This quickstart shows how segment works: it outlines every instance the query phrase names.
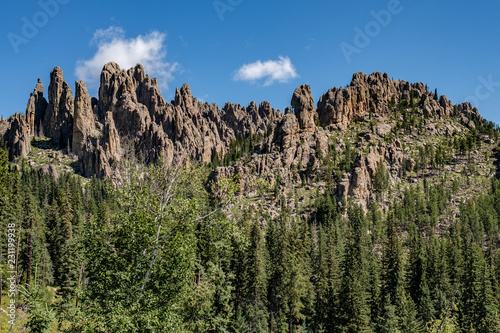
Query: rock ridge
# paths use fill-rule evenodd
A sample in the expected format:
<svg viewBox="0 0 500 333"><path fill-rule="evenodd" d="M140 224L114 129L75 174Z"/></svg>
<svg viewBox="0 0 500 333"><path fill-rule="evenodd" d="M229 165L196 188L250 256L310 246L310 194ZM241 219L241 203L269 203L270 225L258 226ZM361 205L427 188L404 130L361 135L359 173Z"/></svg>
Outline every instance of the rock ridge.
<svg viewBox="0 0 500 333"><path fill-rule="evenodd" d="M245 163L237 162L234 166L216 168L212 178L224 175L248 175L254 172L268 175L273 182L273 174L281 173L285 178L310 177L313 170L320 166L322 155L329 151L332 138L338 136L354 122L388 118L396 112L409 111L439 120L454 116L465 126L474 127L473 118L480 118L478 111L468 103L454 105L443 95L439 97L429 91L425 84L390 79L387 74L376 72L369 75L360 72L354 74L350 84L344 88L334 87L323 94L315 106L309 85L301 85L293 92L289 107L283 112L273 109L268 102L257 103L253 102L246 106L227 102L220 110L217 105L202 102L193 97L189 84L176 89L174 100L167 104L159 90L157 80L148 76L140 64L127 70L121 69L118 64L110 62L101 71L98 98L91 98L84 82L75 82L74 93L64 78L62 68L56 67L51 71L48 89L48 102L44 97L44 87L39 78L29 98L25 115L17 114L0 123L0 135L7 143L10 159L29 155L31 140L36 137L51 138L55 144L78 157L82 176L115 177L114 167L123 157L135 156L147 163L162 159L168 164L191 159L206 163L221 160L229 153L233 142L249 138L256 138L258 148ZM403 163L403 152L397 145L376 149L372 147L366 155L358 156L352 170L342 178L340 196L351 195L365 200L373 187L372 181L374 169L380 162L389 166L392 162ZM391 131L392 125L381 123L376 132L384 136ZM300 171L294 177L289 171L293 169ZM365 134L369 142L371 134Z"/></svg>

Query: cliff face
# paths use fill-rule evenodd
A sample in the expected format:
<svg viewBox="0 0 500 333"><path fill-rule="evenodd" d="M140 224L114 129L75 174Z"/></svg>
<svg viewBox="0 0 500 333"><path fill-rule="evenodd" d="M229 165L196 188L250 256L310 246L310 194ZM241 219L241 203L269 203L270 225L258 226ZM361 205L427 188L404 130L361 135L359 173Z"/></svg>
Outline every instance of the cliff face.
<svg viewBox="0 0 500 333"><path fill-rule="evenodd" d="M141 65L124 71L115 63L107 63L102 70L98 99L89 97L86 85L82 82L75 82L75 96L63 76L62 70L57 66L51 73L47 101L43 96L44 87L39 79L28 101L25 115L17 114L0 123L0 134L7 143L10 159L27 155L30 150L30 142L33 137L48 137L61 148L78 156L83 176L112 177L114 164L132 153L149 163L161 157L167 163L183 161L188 157L201 162L210 162L227 154L232 141L256 136L262 138L259 144L260 150L244 163L237 163L233 166L216 168L213 175L214 180L223 175L249 175L253 173L270 175L270 182L274 181L272 174L282 173L282 181L290 181L295 176L289 171L294 168L307 173L319 166L321 153L329 150L332 137L338 137L351 123L376 118L388 118L397 111L406 110L434 119L443 119L454 115L466 126L475 126L470 119L480 115L468 102L455 106L444 96L438 98L422 83L411 84L405 81L391 80L387 75L376 72L370 75L355 73L350 84L345 88L332 88L322 95L315 108L309 85L300 86L293 93L289 107L283 113L272 108L268 102L256 103L252 102L246 107L236 104L226 103L220 110L216 104L202 103L192 96L190 87L186 84L176 90L174 101L167 103L162 96L156 80L146 75ZM403 149L396 143L384 147L370 148L368 154L358 156L351 172L344 175L339 187L340 195L352 195L365 200L371 189L374 171L379 163L391 164L395 175L404 162ZM391 130L392 124L381 124L375 131L382 137ZM340 149L345 148L345 143L340 140ZM250 186L243 181L242 188Z"/></svg>

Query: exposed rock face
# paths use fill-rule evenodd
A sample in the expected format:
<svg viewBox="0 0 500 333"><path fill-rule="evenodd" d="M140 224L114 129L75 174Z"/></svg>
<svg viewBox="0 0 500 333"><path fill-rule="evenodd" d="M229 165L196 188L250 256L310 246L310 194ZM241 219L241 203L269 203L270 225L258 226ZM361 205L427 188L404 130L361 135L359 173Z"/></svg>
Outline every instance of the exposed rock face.
<svg viewBox="0 0 500 333"><path fill-rule="evenodd" d="M301 129L304 129L310 131L314 131L316 125L316 121L317 115L316 110L314 106L314 101L311 94L311 90L309 85L303 85L295 89L292 98L291 105L296 115Z"/></svg>
<svg viewBox="0 0 500 333"><path fill-rule="evenodd" d="M369 75L358 73L354 74L350 85L344 89L335 87L331 89L319 99L317 110L320 124L324 126L334 125L338 128L346 128L352 121L368 119L373 116L388 115L400 102L408 107L413 105L429 116L435 116L442 118L450 116L454 110L452 103L443 95L437 101L432 92L428 92L427 87L422 83L411 84L406 81L392 80L387 75L376 72ZM477 110L473 111L470 105L459 108L459 113L471 115L472 114L478 115Z"/></svg>
<svg viewBox="0 0 500 333"><path fill-rule="evenodd" d="M181 107L181 109L185 110L189 110L194 107L195 101L195 100L192 95L190 87L188 84L183 84L183 85L180 90L177 87L175 95L174 105L177 106Z"/></svg>
<svg viewBox="0 0 500 333"><path fill-rule="evenodd" d="M55 165L51 164L49 165L44 165L40 168L38 172L40 176L47 175L49 175L55 179L59 178L57 177L59 176L56 168Z"/></svg>
<svg viewBox="0 0 500 333"><path fill-rule="evenodd" d="M112 113L108 112L106 115L104 131L104 136L103 134L104 142L104 150L107 154L108 158L118 162L121 158L121 151L120 138L114 122Z"/></svg>
<svg viewBox="0 0 500 333"><path fill-rule="evenodd" d="M128 70L128 76L132 77L135 88L137 99L138 102L146 106L150 113L150 117L154 122L154 118L158 111L166 105L165 101L160 92L158 87L158 83L156 78L150 79L148 75L146 75L143 67L141 64L137 64L135 68Z"/></svg>
<svg viewBox="0 0 500 333"><path fill-rule="evenodd" d="M424 84L389 79L388 74L374 73L370 75L355 73L348 87L331 89L320 98L316 110L309 85L299 86L292 95L291 106L286 108L284 114L266 102L259 104L252 102L246 107L238 104L226 103L221 109L216 105L202 102L193 97L190 86L186 84L176 90L174 100L167 104L159 91L157 81L146 75L142 65L124 71L115 63L108 63L103 68L100 78L99 98L90 98L84 82L75 82L75 99L59 67L53 68L48 93L48 104L43 95L43 85L39 80L28 101L26 115L15 115L7 121L0 121L0 134L8 143L10 159L28 154L33 136L45 136L51 138L62 148L69 147L78 156L83 176L117 177L114 167L122 160L133 155L148 163L161 158L168 164L193 160L207 162L222 158L230 151L232 142L250 137L254 144L252 154L246 161L237 161L233 166L216 168L211 178L239 176L241 193L252 188L251 180L254 175L262 175L272 185L279 181L284 185L304 179L313 179L323 162L325 154L331 152L331 138L338 143L334 152L339 153L346 149L346 145L335 130L345 129L353 121L375 118L387 119L388 115L400 109L409 110L438 119L456 115L464 126L475 127L473 119L479 117L477 110L467 103L454 106L444 95L437 99ZM338 188L338 197L349 196L359 199L366 205L373 199L373 181L377 167L383 162L394 178L400 176L404 163L413 161L405 154L402 143L397 140L391 143L375 144L391 134L395 123L375 122L372 129L356 134L356 139L364 145L351 170L335 177L341 177ZM431 123L426 125L430 132L438 130ZM53 174L53 170L45 168L39 172Z"/></svg>
<svg viewBox="0 0 500 333"><path fill-rule="evenodd" d="M83 154L83 149L88 139L97 137L98 135L97 131L96 131L94 115L92 108L91 99L88 93L86 85L81 80L75 83L74 119L73 126L72 151L81 158Z"/></svg>
<svg viewBox="0 0 500 333"><path fill-rule="evenodd" d="M9 121L5 119L2 117L0 117L0 136L2 139L8 129L10 125Z"/></svg>
<svg viewBox="0 0 500 333"><path fill-rule="evenodd" d="M278 137L281 142L279 143L282 149L286 150L292 146L292 144L298 140L298 135L300 128L299 123L296 116L291 113L287 113L284 117L277 132L278 133Z"/></svg>
<svg viewBox="0 0 500 333"><path fill-rule="evenodd" d="M211 162L216 156L221 157L227 153L231 141L254 134L264 135L273 122L281 120L282 114L272 109L268 103L263 103L259 106L253 102L246 108L228 103L221 111L215 104L200 103L192 95L189 85L185 84L176 90L175 99L171 104L165 102L159 91L156 79L150 79L144 72L143 66L139 65L126 71L113 62L105 65L101 74L101 85L99 91L99 101L91 102L85 93L78 92L82 84L77 84L77 98L75 102L74 141L73 149L82 160L85 175L106 175L111 173L110 167L121 158L123 154L135 154L147 162L153 161L161 156L170 163L190 156L197 160ZM96 124L92 128L92 116ZM98 136L99 130L103 136Z"/></svg>
<svg viewBox="0 0 500 333"><path fill-rule="evenodd" d="M56 66L50 75L50 82L48 90L49 103L43 118L43 127L44 135L52 139L62 148L69 147L70 149L72 145L73 127L74 102L72 90L64 79L62 69Z"/></svg>
<svg viewBox="0 0 500 333"><path fill-rule="evenodd" d="M377 73L367 76L362 73L356 73L353 76L350 86L344 89L338 88L333 88L321 97L318 103L318 112L320 124L324 126L340 123L346 126L352 121L364 118L370 111L370 109L375 109L380 113L386 112L386 105L380 103L376 106L374 102L379 100L379 98L385 101L389 99L396 94L394 85L389 84L388 78L383 77ZM374 98L370 104L372 94ZM388 99L383 97L388 95Z"/></svg>
<svg viewBox="0 0 500 333"><path fill-rule="evenodd" d="M133 80L127 73L125 70L121 70L118 64L112 62L105 65L101 73L100 79L99 98L99 120L103 121L107 112L112 111L113 112L121 96L128 93L132 102L137 102Z"/></svg>
<svg viewBox="0 0 500 333"><path fill-rule="evenodd" d="M42 121L45 115L46 110L48 104L46 100L43 96L43 92L44 88L42 83L39 78L35 87L34 91L30 96L26 110L26 114L31 131L31 136L43 136L43 128Z"/></svg>
<svg viewBox="0 0 500 333"><path fill-rule="evenodd" d="M454 110L454 108L452 102L448 100L448 99L445 95L441 95L439 99L440 111L440 115L442 118L451 116ZM442 114L441 112L442 110Z"/></svg>
<svg viewBox="0 0 500 333"><path fill-rule="evenodd" d="M9 125L2 138L8 143L8 151L9 159L12 160L19 156L26 157L30 150L31 146L31 130L30 125L26 116L21 114L15 114L8 119Z"/></svg>
<svg viewBox="0 0 500 333"><path fill-rule="evenodd" d="M368 196L370 192L372 185L371 179L368 174L364 158L359 154L353 169L348 192L349 196L357 198L362 200L365 202L369 200Z"/></svg>

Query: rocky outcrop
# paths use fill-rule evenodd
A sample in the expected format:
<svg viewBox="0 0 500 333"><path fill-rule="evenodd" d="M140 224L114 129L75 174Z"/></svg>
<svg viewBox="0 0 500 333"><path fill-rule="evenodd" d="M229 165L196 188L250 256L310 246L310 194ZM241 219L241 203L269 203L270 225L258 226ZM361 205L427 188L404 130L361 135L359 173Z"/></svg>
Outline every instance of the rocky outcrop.
<svg viewBox="0 0 500 333"><path fill-rule="evenodd" d="M192 96L190 86L186 84L176 90L174 102L166 103L158 90L157 81L145 75L143 67L139 65L126 71L113 62L105 65L102 72L99 93L99 100L91 104L96 106L92 109L96 123L95 129L103 135L90 142L84 142L84 133L93 129L82 130L82 115L75 113L75 139L85 144L75 144L74 149L82 157L83 170L89 175L94 168L94 174L100 175L109 173L110 167L124 154L134 154L149 163L161 157L171 164L188 156L204 162L210 162L217 156L221 159L227 152L231 141L257 134L263 136L269 128L274 128L273 123L281 120L282 114L271 108L268 102L258 106L253 101L247 108L227 103L221 111L215 104L201 103ZM88 99L86 99L86 114L89 115ZM74 110L81 109L79 100Z"/></svg>
<svg viewBox="0 0 500 333"><path fill-rule="evenodd" d="M82 81L75 82L75 91L74 114L73 128L72 149L75 154L79 157L83 157L83 146L84 148L88 140L99 137L95 124L95 116L92 109L91 99L86 86Z"/></svg>
<svg viewBox="0 0 500 333"><path fill-rule="evenodd" d="M180 108L184 110L193 112L192 109L195 105L196 101L195 98L193 98L190 87L188 84L183 84L183 85L180 90L177 87L176 90L174 104L175 106L179 106Z"/></svg>
<svg viewBox="0 0 500 333"><path fill-rule="evenodd" d="M15 114L8 119L8 126L3 136L4 141L7 143L7 147L9 159L12 160L19 156L26 157L30 150L31 146L31 129L30 125L26 116L22 114Z"/></svg>
<svg viewBox="0 0 500 333"><path fill-rule="evenodd" d="M46 109L48 104L46 100L43 96L44 87L39 78L38 81L33 92L30 96L26 110L26 116L31 130L30 132L32 137L37 136L43 136L43 126L42 122L45 116Z"/></svg>
<svg viewBox="0 0 500 333"><path fill-rule="evenodd" d="M332 126L339 129L347 127L352 121L369 119L371 117L383 116L387 115L399 105L405 108L415 108L416 113L422 110L426 116L442 118L448 117L455 111L452 103L443 95L438 99L427 88L423 83L410 84L409 82L389 79L388 75L377 72L369 75L358 73L354 74L350 85L345 88L332 88L318 100L317 112L320 124L325 127ZM468 116L474 113L471 108L464 106L457 111Z"/></svg>
<svg viewBox="0 0 500 333"><path fill-rule="evenodd" d="M156 78L151 79L145 72L143 67L141 64L137 64L134 68L130 69L127 73L132 79L135 89L137 102L143 104L149 111L151 119L155 120L155 116L161 108L162 109L166 105L165 101L158 87L158 83Z"/></svg>
<svg viewBox="0 0 500 333"><path fill-rule="evenodd" d="M104 149L109 159L113 162L118 162L121 158L121 149L120 138L114 122L113 115L111 112L107 112L105 120L104 133L103 137Z"/></svg>
<svg viewBox="0 0 500 333"><path fill-rule="evenodd" d="M298 135L300 128L299 123L296 116L291 113L287 113L284 117L277 131L277 135L279 144L282 150L286 150L290 148L293 144L297 142L299 138Z"/></svg>
<svg viewBox="0 0 500 333"><path fill-rule="evenodd" d="M314 101L311 94L311 90L309 85L303 85L295 89L292 97L291 104L292 107L299 123L300 128L309 131L314 131L316 124L317 115L316 110L314 106Z"/></svg>
<svg viewBox="0 0 500 333"><path fill-rule="evenodd" d="M441 95L439 99L440 111L440 112L439 116L442 118L448 117L452 115L454 110L454 107L452 103L445 95Z"/></svg>
<svg viewBox="0 0 500 333"><path fill-rule="evenodd" d="M55 179L57 179L59 175L55 166L56 165L51 164L49 165L42 165L38 172L38 173L40 177L46 175L48 175Z"/></svg>
<svg viewBox="0 0 500 333"><path fill-rule="evenodd" d="M318 103L318 109L319 121L322 126L328 126L334 124L340 124L345 128L350 122L366 118L370 113L383 114L387 113L389 109L388 104L391 100L393 96L397 97L397 87L402 86L398 81L392 82L387 76L380 73L374 73L368 76L362 73L354 73L350 86L343 89L335 87L331 89L321 97Z"/></svg>
<svg viewBox="0 0 500 333"><path fill-rule="evenodd" d="M104 66L100 77L99 100L98 104L99 114L99 120L103 122L107 112L109 111L113 112L120 98L127 94L130 96L131 102L137 103L137 100L135 90L135 86L133 80L125 70L120 69L119 65L113 62L110 62Z"/></svg>
<svg viewBox="0 0 500 333"><path fill-rule="evenodd" d="M272 186L279 180L284 184L315 178L318 170L323 167L325 154L331 154L331 139L339 144L334 148L337 155L347 148L335 130L344 130L354 121L377 118L384 119L398 110L439 118L457 115L464 126L475 127L473 119L480 116L468 102L455 106L444 96L437 98L423 84L389 79L388 75L376 72L370 75L355 73L348 87L330 89L319 99L316 109L309 85L299 86L293 93L290 105L283 113L272 108L268 102L257 103L252 102L245 106L227 102L220 110L217 105L201 102L194 97L188 83L176 89L174 100L167 104L159 91L157 80L148 76L140 64L125 71L115 63L108 63L102 69L98 98L90 98L84 82L75 82L75 99L59 67L53 69L48 90L48 103L43 96L43 85L39 80L29 99L25 115L16 115L6 122L0 122L0 135L8 142L9 157L26 156L30 149L30 141L35 136L49 137L62 148L70 148L78 157L83 176L118 177L114 168L123 158L135 157L148 164L162 158L167 164L182 163L191 160L207 162L222 158L245 139L245 145L251 143L250 154L245 161L236 161L233 166L217 168L212 178L239 176L241 192L252 189L252 175L263 175ZM340 178L338 196L352 196L368 204L373 198L373 181L378 165L383 162L394 177L400 176L404 164L413 162L405 154L401 142L396 140L390 144L377 144L391 136L396 123L372 121L372 129L356 133L356 144L361 144L363 153L359 154L352 169L342 175L331 175ZM425 129L430 132L438 130L427 123Z"/></svg>
<svg viewBox="0 0 500 333"><path fill-rule="evenodd" d="M2 117L0 117L0 138L3 138L10 125L9 121L5 119Z"/></svg>
<svg viewBox="0 0 500 333"><path fill-rule="evenodd" d="M56 66L50 74L50 82L48 92L49 103L43 118L43 131L45 136L50 138L62 148L72 148L73 124L74 102L72 90L64 79L62 69Z"/></svg>

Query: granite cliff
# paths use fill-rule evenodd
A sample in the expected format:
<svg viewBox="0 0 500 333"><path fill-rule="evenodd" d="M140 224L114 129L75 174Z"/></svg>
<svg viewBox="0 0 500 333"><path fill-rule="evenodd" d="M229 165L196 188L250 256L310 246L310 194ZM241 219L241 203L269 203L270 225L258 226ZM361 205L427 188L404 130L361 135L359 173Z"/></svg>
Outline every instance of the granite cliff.
<svg viewBox="0 0 500 333"><path fill-rule="evenodd" d="M33 138L46 137L66 153L76 155L79 172L84 176L116 177L115 167L119 161L132 155L139 157L146 163L161 159L170 164L190 159L204 163L224 160L234 147L233 143L252 138L250 153L248 159L222 163L212 171L211 178L216 181L220 177L239 177L241 192L255 190L252 179L259 177L266 179L271 185L277 182L284 184L313 178L322 167L325 154L341 154L353 144L357 147L351 166L343 172L336 171L328 176L338 180L338 197L352 196L368 204L374 197L373 182L377 168L381 162L387 167L393 180L397 180L408 164L415 163L414 158L405 147L405 139L386 140L390 135L398 130L398 121L419 118L424 130L437 135L462 132L475 127L474 120L481 119L477 110L468 103L453 105L446 97L430 92L425 84L390 79L387 74L375 73L368 75L361 73L354 74L350 85L344 88L331 88L315 103L308 85L299 86L293 93L289 107L283 112L273 109L268 102L257 103L251 102L247 107L227 102L221 109L215 104L203 103L192 96L190 87L186 84L176 89L174 101L165 101L159 89L157 80L148 76L140 64L127 70L122 69L115 63L107 63L101 72L98 98L91 98L84 82L75 82L74 93L64 78L62 69L57 67L51 72L46 101L44 94L44 86L39 79L29 98L25 114L16 114L0 122L0 135L6 143L10 160L29 155ZM349 138L348 130L358 123L370 124L370 129ZM437 129L432 127L434 122L444 124ZM446 122L453 117L454 122Z"/></svg>

